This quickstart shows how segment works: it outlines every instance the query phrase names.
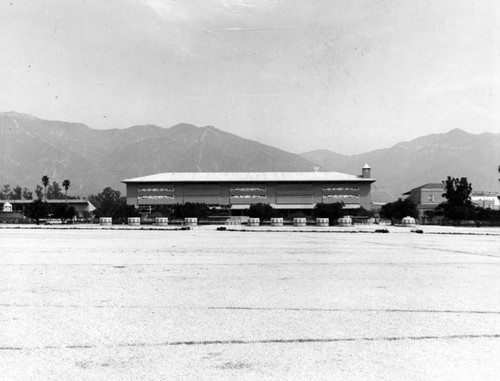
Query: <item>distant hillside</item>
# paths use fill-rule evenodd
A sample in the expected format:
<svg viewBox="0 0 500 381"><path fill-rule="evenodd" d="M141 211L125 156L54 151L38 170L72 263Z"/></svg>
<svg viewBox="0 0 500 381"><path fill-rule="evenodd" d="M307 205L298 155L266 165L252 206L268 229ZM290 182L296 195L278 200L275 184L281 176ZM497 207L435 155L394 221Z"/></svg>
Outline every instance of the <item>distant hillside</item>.
<svg viewBox="0 0 500 381"><path fill-rule="evenodd" d="M95 130L83 124L44 120L28 115L10 112L0 114L0 187L4 184L18 185L34 189L43 175L47 174L52 179L61 183L64 178L70 179L71 183L69 194L86 195L99 192L107 185L124 192L124 186L119 182L123 179L162 172L177 171L311 171L316 164L300 156L230 134L211 127L197 127L187 124L180 124L167 129L153 125L137 126L123 129Z"/></svg>
<svg viewBox="0 0 500 381"><path fill-rule="evenodd" d="M396 199L411 188L430 182L440 182L448 176L466 176L472 183L474 190L498 191L500 187L497 170L500 160L500 134L487 133L476 135L457 129L444 134L435 134L426 136L388 148L351 156L338 154L327 150L320 150L297 155L227 133L210 126L204 127L182 124L167 128L151 125L138 126L122 129L100 130L92 129L83 124L44 120L28 115L11 112L0 114L0 187L4 184L18 185L32 189L39 183L41 176L47 174L51 179L60 182L67 177L71 182L70 195L86 195L99 192L107 185L124 192L123 179L171 171L309 171L319 164L322 169L354 174L358 174L366 162L372 167L372 175L377 181L373 187L373 201L388 201Z"/></svg>
<svg viewBox="0 0 500 381"><path fill-rule="evenodd" d="M341 155L325 150L312 151L301 155L305 158L318 163L326 169L336 171L350 173L356 173L357 169L367 162L372 168L372 175L377 181L374 185L372 198L376 201L388 201L396 199L403 193L415 187L431 182L440 182L448 176L457 177L467 177L472 184L474 190L499 191L500 186L497 169L500 164L500 134L485 133L476 135L468 133L459 129L454 129L447 133L427 135L408 142L400 143L390 148L378 150L356 155Z"/></svg>

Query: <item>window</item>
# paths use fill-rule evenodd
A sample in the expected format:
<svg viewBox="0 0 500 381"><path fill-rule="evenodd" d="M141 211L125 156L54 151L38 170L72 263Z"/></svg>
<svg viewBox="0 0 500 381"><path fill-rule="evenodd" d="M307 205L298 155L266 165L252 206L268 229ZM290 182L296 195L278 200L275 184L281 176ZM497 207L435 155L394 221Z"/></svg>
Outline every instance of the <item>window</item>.
<svg viewBox="0 0 500 381"><path fill-rule="evenodd" d="M359 186L348 184L337 185L333 184L334 185L327 185L322 188L322 195L323 199L329 199L338 201L342 201L342 199L359 199Z"/></svg>
<svg viewBox="0 0 500 381"><path fill-rule="evenodd" d="M427 200L428 202L432 202L436 201L434 200L434 196L435 195L431 194L429 195L428 195Z"/></svg>
<svg viewBox="0 0 500 381"><path fill-rule="evenodd" d="M165 199L170 200L174 200L174 187L167 185L147 185L149 186L139 187L138 190L138 200L163 200Z"/></svg>
<svg viewBox="0 0 500 381"><path fill-rule="evenodd" d="M235 184L230 187L230 198L233 200L260 200L264 201L267 200L267 188L265 185L245 184Z"/></svg>

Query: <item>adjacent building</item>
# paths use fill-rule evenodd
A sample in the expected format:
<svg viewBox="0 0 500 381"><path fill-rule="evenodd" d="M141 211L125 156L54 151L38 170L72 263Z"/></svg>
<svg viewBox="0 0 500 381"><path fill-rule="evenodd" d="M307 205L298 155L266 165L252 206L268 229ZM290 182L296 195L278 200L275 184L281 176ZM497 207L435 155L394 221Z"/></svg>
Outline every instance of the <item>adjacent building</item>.
<svg viewBox="0 0 500 381"><path fill-rule="evenodd" d="M471 194L471 200L473 204L479 207L489 209L500 210L500 197L499 193L495 192L491 192L473 191Z"/></svg>
<svg viewBox="0 0 500 381"><path fill-rule="evenodd" d="M141 208L159 205L169 205L189 203L204 203L210 206L228 209L232 211L248 209L252 204L261 203L270 204L273 208L294 211L301 210L305 211L312 210L317 203L326 203L343 202L346 208L371 208L371 184L375 181L371 176L371 168L366 164L360 176L334 172L178 172L164 173L123 180L126 185L127 203Z"/></svg>
<svg viewBox="0 0 500 381"><path fill-rule="evenodd" d="M407 192L402 194L409 198L417 205L417 209L422 213L426 211L435 209L439 204L447 200L443 197L444 189L444 183L428 183L421 186L414 188Z"/></svg>
<svg viewBox="0 0 500 381"><path fill-rule="evenodd" d="M433 210L441 203L447 201L443 195L445 192L445 187L443 183L429 183L415 188L403 194L404 195L409 197L417 205L417 209L422 213L428 210ZM499 193L495 192L472 191L471 196L471 202L475 205L484 208L488 208L497 210L500 209Z"/></svg>

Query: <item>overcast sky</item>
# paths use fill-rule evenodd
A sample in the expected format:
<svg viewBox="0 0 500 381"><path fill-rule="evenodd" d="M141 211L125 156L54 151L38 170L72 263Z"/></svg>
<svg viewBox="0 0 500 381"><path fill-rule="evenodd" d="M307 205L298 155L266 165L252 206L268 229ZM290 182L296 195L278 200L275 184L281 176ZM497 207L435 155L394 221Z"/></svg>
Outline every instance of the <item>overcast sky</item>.
<svg viewBox="0 0 500 381"><path fill-rule="evenodd" d="M473 1L469 0L198 0L0 0L0 111L17 111L48 119L82 122L93 128L122 128L140 124L155 124L166 127L182 122L203 126L212 125L222 130L297 153L317 149L325 149L350 154L388 147L395 143L431 133L440 133L458 127L473 133L500 132L500 2L496 0Z"/></svg>

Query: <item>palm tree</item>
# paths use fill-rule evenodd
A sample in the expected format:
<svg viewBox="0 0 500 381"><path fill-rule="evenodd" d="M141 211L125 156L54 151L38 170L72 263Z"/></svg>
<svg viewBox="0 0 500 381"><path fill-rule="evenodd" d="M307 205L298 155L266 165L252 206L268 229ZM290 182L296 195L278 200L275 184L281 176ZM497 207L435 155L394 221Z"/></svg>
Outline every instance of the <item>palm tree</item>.
<svg viewBox="0 0 500 381"><path fill-rule="evenodd" d="M45 201L47 201L47 187L49 183L49 177L46 175L44 175L41 179L41 181L44 187Z"/></svg>
<svg viewBox="0 0 500 381"><path fill-rule="evenodd" d="M66 192L65 197L66 203L67 205L67 193L70 186L70 181L67 179L65 179L62 183L62 185Z"/></svg>

